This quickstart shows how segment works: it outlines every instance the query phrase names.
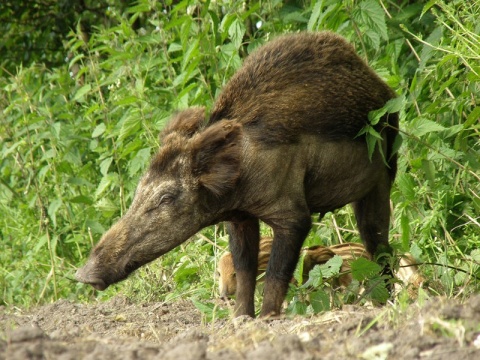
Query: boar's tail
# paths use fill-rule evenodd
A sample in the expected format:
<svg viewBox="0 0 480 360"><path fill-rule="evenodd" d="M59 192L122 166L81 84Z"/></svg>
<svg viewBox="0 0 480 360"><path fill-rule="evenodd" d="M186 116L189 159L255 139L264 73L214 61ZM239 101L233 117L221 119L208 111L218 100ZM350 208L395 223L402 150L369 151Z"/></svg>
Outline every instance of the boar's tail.
<svg viewBox="0 0 480 360"><path fill-rule="evenodd" d="M387 114L388 117L386 123L388 124L385 130L386 131L387 151L386 157L387 163L389 167L389 174L391 182L393 182L395 178L397 170L397 152L394 147L395 140L398 134L399 122L398 113L391 114Z"/></svg>

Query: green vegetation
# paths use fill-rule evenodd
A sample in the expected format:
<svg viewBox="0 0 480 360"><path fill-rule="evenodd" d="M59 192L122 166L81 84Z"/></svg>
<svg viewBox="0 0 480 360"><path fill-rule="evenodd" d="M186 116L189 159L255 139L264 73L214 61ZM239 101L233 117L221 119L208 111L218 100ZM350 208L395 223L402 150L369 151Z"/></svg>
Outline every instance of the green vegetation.
<svg viewBox="0 0 480 360"><path fill-rule="evenodd" d="M10 55L0 58L0 304L26 307L63 298L78 300L105 299L120 291L142 300L172 300L179 297L191 298L203 312L216 311L206 300L217 296L214 274L215 260L228 243L222 224L205 230L192 240L135 273L130 279L100 294L72 280L76 267L84 262L93 244L128 208L137 182L159 144L157 134L174 110L194 105L210 105L247 54L279 33L330 29L343 35L400 96L402 145L399 150L399 172L392 194L393 209L391 239L398 252L410 252L423 263L421 270L429 281L428 292L461 298L479 290L480 236L480 49L479 1L401 1L385 0L239 1L96 1L63 16L64 8L52 6L44 15L62 19L54 36L56 48L49 47L48 24L42 29L42 21L29 22L39 4L7 1L0 7L0 31L4 35L0 47ZM358 241L353 214L348 207L329 214L314 227L305 245ZM297 299L304 289L291 290L290 312L306 312L305 303ZM22 54L15 45L27 42L34 45ZM325 303L326 295L317 293L318 311ZM316 277L318 283L330 273L324 269Z"/></svg>

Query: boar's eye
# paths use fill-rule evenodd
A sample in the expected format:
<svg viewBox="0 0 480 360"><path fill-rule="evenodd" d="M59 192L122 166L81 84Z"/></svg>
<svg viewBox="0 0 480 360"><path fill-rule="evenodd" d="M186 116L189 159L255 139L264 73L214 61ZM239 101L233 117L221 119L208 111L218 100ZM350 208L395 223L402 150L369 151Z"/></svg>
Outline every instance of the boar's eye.
<svg viewBox="0 0 480 360"><path fill-rule="evenodd" d="M173 194L168 193L162 195L159 200L147 209L146 212L151 212L164 205L168 205L174 202L175 198Z"/></svg>
<svg viewBox="0 0 480 360"><path fill-rule="evenodd" d="M174 199L174 196L171 194L165 194L160 198L159 205L164 205L172 203Z"/></svg>

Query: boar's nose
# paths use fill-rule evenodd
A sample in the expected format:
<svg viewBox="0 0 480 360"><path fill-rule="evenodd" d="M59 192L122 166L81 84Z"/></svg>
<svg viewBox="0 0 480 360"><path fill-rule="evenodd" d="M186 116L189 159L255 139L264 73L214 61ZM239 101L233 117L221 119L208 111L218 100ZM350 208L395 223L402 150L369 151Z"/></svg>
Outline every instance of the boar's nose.
<svg viewBox="0 0 480 360"><path fill-rule="evenodd" d="M230 298L230 297L227 290L225 289L223 289L220 293L220 299L224 301L228 301Z"/></svg>
<svg viewBox="0 0 480 360"><path fill-rule="evenodd" d="M105 282L105 281L97 277L91 276L90 274L86 273L85 268L87 267L83 267L83 268L78 269L75 275L76 280L82 283L88 284L98 290L105 290L108 286Z"/></svg>

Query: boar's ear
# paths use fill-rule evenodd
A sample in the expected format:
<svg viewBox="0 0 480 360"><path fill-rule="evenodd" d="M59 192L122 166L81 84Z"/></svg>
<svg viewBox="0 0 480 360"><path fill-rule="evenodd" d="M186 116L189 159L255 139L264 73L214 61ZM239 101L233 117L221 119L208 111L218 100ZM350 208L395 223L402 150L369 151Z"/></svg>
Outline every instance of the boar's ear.
<svg viewBox="0 0 480 360"><path fill-rule="evenodd" d="M161 132L159 136L161 143L169 134L176 133L189 138L203 126L205 122L205 107L193 107L188 109L175 113L166 125Z"/></svg>
<svg viewBox="0 0 480 360"><path fill-rule="evenodd" d="M242 133L241 125L232 123L232 120L225 120L213 124L208 127L192 140L192 155L194 175L199 179L199 183L218 197L223 195L234 187L240 174L241 141Z"/></svg>

